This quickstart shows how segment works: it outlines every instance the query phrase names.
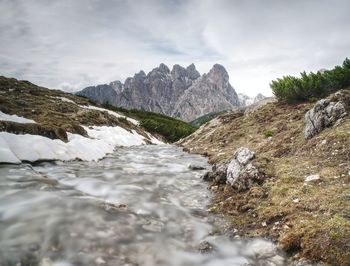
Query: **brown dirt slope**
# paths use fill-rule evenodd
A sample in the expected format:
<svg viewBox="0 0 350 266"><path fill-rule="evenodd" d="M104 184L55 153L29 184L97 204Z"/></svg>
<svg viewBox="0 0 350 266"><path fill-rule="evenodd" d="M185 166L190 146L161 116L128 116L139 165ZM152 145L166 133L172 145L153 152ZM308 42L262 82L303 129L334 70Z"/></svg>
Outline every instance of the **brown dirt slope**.
<svg viewBox="0 0 350 266"><path fill-rule="evenodd" d="M350 265L350 191L349 187L350 175L350 119L349 115L338 125L325 130L310 140L305 140L303 134L305 113L312 107L313 103L291 105L276 102L267 104L249 114L238 113L228 113L213 120L205 125L193 134L179 143L188 151L208 156L211 163L221 162L231 159L234 151L241 146L247 147L256 153L255 164L268 175L268 179L260 186L256 186L245 192L238 192L226 185L211 184L212 189L216 191L210 211L224 215L231 223L233 228L237 229L239 234L243 236L258 236L267 237L276 241L288 254L297 258L303 257L313 261L321 261L331 265ZM318 173L322 178L316 182L304 183L304 177Z"/></svg>

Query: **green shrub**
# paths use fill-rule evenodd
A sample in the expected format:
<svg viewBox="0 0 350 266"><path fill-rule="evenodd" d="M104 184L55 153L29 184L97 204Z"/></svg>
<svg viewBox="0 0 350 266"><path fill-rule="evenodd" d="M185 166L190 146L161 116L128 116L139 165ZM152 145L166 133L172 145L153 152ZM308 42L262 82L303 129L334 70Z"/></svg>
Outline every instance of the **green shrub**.
<svg viewBox="0 0 350 266"><path fill-rule="evenodd" d="M210 121L221 114L225 113L225 111L220 111L222 112L213 112L209 113L197 118L189 123L191 124L191 125L199 128L202 125Z"/></svg>
<svg viewBox="0 0 350 266"><path fill-rule="evenodd" d="M270 86L274 94L278 100L290 103L294 103L307 101L311 101L325 97L332 93L344 88L350 86L350 61L347 57L341 66L336 66L331 70L319 71L315 73L311 72L308 75L305 71L301 73L301 77L299 78L291 76L285 76L271 82Z"/></svg>
<svg viewBox="0 0 350 266"><path fill-rule="evenodd" d="M274 132L270 130L267 130L263 132L263 135L266 137L272 137L274 134Z"/></svg>

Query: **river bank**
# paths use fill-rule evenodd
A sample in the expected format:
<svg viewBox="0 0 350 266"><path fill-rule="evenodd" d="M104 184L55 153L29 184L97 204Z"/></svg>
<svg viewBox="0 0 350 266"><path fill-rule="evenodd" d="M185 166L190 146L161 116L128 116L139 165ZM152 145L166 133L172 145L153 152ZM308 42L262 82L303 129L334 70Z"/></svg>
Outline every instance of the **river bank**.
<svg viewBox="0 0 350 266"><path fill-rule="evenodd" d="M238 190L226 183L226 167L223 179L218 178L210 183L210 187L214 194L214 199L210 211L224 217L231 225L231 230L244 237L265 237L271 239L291 257L296 260L305 259L311 262L319 262L328 265L348 265L350 261L350 224L349 215L350 203L349 198L350 168L349 159L350 121L347 115L333 126L327 128L311 139L304 139L305 113L313 107L314 103L291 105L274 102L248 112L233 112L222 115L213 120L179 143L188 152L207 156L214 169L220 169L220 165L228 165L234 158L234 153L242 146L253 152L252 162L258 173L262 173L261 181L256 180L246 188Z"/></svg>

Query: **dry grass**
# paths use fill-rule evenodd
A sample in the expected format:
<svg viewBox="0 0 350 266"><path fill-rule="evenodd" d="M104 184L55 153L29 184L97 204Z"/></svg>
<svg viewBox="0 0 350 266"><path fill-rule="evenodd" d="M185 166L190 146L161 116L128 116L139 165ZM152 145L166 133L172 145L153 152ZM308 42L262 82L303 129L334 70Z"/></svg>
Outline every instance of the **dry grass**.
<svg viewBox="0 0 350 266"><path fill-rule="evenodd" d="M225 215L232 223L232 227L238 229L240 234L246 236L262 236L270 238L278 242L282 249L291 255L298 257L304 257L312 261L322 261L330 265L350 265L350 191L349 187L350 175L350 119L348 115L340 125L325 130L310 140L305 140L303 134L305 113L313 104L288 105L279 103L269 103L255 112L240 116L233 114L230 120L227 114L224 122L212 121L199 131L182 141L181 144L190 152L208 155L210 163L221 162L231 159L233 153L238 147L245 146L256 152L255 164L270 177L262 186L253 187L248 191L239 193L225 185L219 186L210 210ZM321 180L313 183L303 183L306 175L317 174L321 175Z"/></svg>
<svg viewBox="0 0 350 266"><path fill-rule="evenodd" d="M85 129L80 125L91 126L100 126L104 125L109 126L120 126L129 130L134 130L148 138L142 129L130 123L125 119L116 117L105 112L94 110L87 110L78 106L97 105L87 99L57 90L52 90L34 85L26 81L19 81L15 79L6 78L0 76L0 111L9 114L14 114L35 120L41 126L51 131L66 131L87 136ZM57 99L57 97L63 97L75 102L75 104ZM31 134L30 127L25 133ZM26 131L22 127L19 131Z"/></svg>

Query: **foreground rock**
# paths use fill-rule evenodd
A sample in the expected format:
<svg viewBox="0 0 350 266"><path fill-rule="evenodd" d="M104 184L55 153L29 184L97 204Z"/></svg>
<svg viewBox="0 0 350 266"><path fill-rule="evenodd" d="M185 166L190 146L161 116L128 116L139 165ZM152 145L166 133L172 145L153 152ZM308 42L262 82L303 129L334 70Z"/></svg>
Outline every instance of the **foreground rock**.
<svg viewBox="0 0 350 266"><path fill-rule="evenodd" d="M233 188L239 191L243 191L249 189L255 184L259 184L265 179L265 175L261 172L254 166L252 162L255 157L255 153L245 147L241 147L235 151L233 157L229 162L223 163L214 164L211 172L206 173L202 178L206 181L214 181L219 184L227 183Z"/></svg>
<svg viewBox="0 0 350 266"><path fill-rule="evenodd" d="M321 132L324 129L333 125L342 118L347 115L346 109L348 106L348 99L350 96L344 92L338 92L330 99L322 99L317 102L314 107L307 112L305 116L305 124L304 135L306 139L309 139Z"/></svg>
<svg viewBox="0 0 350 266"><path fill-rule="evenodd" d="M234 156L228 166L227 171L227 183L231 185L234 188L240 191L249 189L255 183L259 183L264 180L265 176L261 173L259 171L252 163L252 161L255 157L255 153L244 147L241 147L235 151Z"/></svg>

